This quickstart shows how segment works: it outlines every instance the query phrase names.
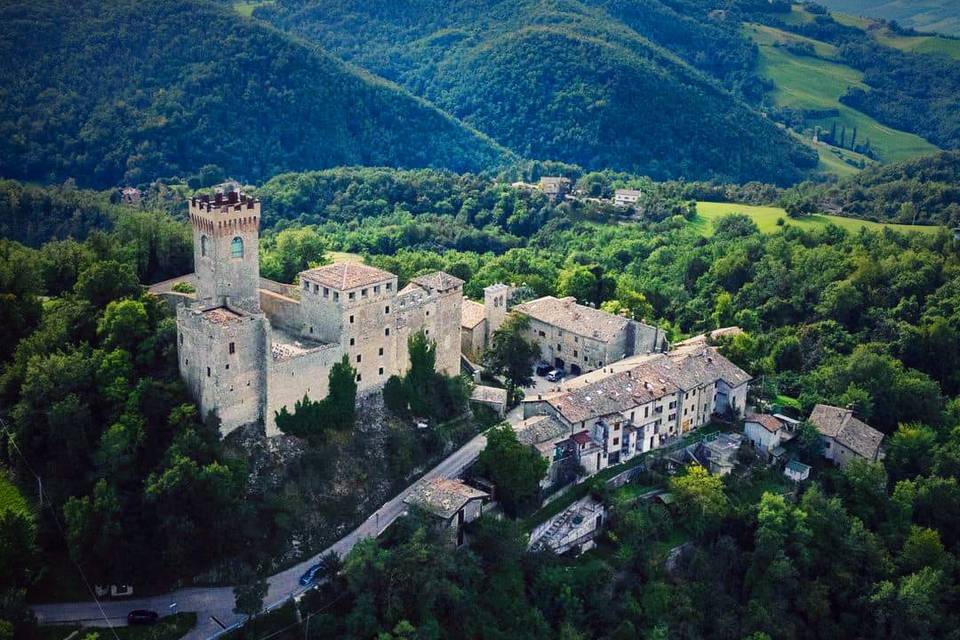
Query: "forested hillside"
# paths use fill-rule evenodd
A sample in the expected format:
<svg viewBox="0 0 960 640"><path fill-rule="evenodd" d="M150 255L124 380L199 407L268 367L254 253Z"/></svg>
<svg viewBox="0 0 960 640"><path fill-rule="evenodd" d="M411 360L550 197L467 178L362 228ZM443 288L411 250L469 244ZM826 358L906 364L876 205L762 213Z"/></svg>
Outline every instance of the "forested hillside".
<svg viewBox="0 0 960 640"><path fill-rule="evenodd" d="M960 227L960 151L942 153L894 164L872 167L859 174L830 185L805 185L797 190L808 204L811 211L834 211L850 217L909 224L941 224L951 227Z"/></svg>
<svg viewBox="0 0 960 640"><path fill-rule="evenodd" d="M750 72L757 52L737 31L739 22L709 13L695 3L614 3L608 8L568 0L546 4L535 2L471 2L383 3L360 0L347 3L314 0L310 3L280 2L259 7L253 14L327 46L337 53L381 75L397 81L524 156L575 163L587 168L617 168L655 177L719 178L732 181L754 179L787 184L815 164L814 154L751 109L740 97L761 93Z"/></svg>
<svg viewBox="0 0 960 640"><path fill-rule="evenodd" d="M954 0L822 0L823 4L834 10L856 15L868 16L897 22L904 26L926 32L939 32L960 37L960 6Z"/></svg>
<svg viewBox="0 0 960 640"><path fill-rule="evenodd" d="M44 0L3 4L0 15L0 175L44 181L74 177L79 184L100 187L177 175L187 177L212 164L231 177L258 181L284 170L319 168L347 164L447 167L460 170L476 170L496 165L507 157L501 148L422 101L389 84L344 65L318 47L291 38L256 21L242 18L225 6L189 0L163 0L148 3Z"/></svg>

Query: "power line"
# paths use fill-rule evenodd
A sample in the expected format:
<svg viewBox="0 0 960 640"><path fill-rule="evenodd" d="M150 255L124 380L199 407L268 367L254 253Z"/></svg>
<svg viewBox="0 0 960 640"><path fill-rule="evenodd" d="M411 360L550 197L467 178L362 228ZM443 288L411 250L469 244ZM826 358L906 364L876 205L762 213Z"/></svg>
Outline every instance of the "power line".
<svg viewBox="0 0 960 640"><path fill-rule="evenodd" d="M40 493L40 506L43 507L44 503L42 491L42 478L34 469L20 449L2 417L0 417L0 424L8 441L20 457L28 471L37 480ZM120 640L101 603L80 565L68 551L68 555L76 568L88 591L94 600L103 619L113 636L115 640ZM49 507L51 516L65 544L68 544L66 534L57 514L55 506L50 502Z"/></svg>

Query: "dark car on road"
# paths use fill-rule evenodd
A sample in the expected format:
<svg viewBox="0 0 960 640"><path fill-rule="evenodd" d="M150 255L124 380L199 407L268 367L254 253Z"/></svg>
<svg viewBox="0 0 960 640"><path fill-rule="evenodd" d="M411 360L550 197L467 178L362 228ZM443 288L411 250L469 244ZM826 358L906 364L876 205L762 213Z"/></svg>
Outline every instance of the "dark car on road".
<svg viewBox="0 0 960 640"><path fill-rule="evenodd" d="M304 587L309 586L315 582L321 568L321 564L315 564L308 569L299 579L299 584Z"/></svg>
<svg viewBox="0 0 960 640"><path fill-rule="evenodd" d="M155 611L140 609L128 612L127 621L129 625L147 625L156 623L159 618L159 614Z"/></svg>
<svg viewBox="0 0 960 640"><path fill-rule="evenodd" d="M536 367L536 375L542 377L546 376L552 369L553 367L546 363L539 363Z"/></svg>

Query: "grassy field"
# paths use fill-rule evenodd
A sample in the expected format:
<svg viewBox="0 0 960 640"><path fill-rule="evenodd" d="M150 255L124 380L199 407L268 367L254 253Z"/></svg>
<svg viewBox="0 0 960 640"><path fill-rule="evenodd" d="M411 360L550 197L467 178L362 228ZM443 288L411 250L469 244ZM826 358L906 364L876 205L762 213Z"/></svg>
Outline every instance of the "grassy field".
<svg viewBox="0 0 960 640"><path fill-rule="evenodd" d="M327 251L326 254L329 259L334 263L341 262L353 262L360 263L363 259L361 255L354 253L335 251Z"/></svg>
<svg viewBox="0 0 960 640"><path fill-rule="evenodd" d="M701 235L708 236L713 235L713 222L722 216L734 213L742 213L751 217L762 233L774 233L781 228L776 223L778 218L782 218L788 224L800 227L810 227L821 226L832 223L854 233L864 227L870 230L877 230L887 227L900 231L935 233L941 228L936 226L903 225L899 224L885 224L862 220L822 214L810 216L801 220L790 219L782 208L770 206L755 206L732 203L697 202L697 217L691 224Z"/></svg>
<svg viewBox="0 0 960 640"><path fill-rule="evenodd" d="M246 17L251 17L254 10L259 6L270 3L270 0L242 0L233 3L233 9L238 13Z"/></svg>
<svg viewBox="0 0 960 640"><path fill-rule="evenodd" d="M797 56L780 47L774 46L776 42L809 41L779 30L757 25L748 25L748 33L760 47L760 72L777 85L772 95L779 106L802 110L837 110L838 116L809 121L807 126L828 129L835 123L839 129L845 126L849 137L856 126L859 141L869 140L882 161L895 161L937 151L937 147L918 136L891 128L856 110L841 104L839 99L849 87L868 88L863 82L862 73L850 67L830 60L834 53L830 46L822 43L817 52L825 57ZM824 158L821 153L823 168L837 172L848 172L840 159Z"/></svg>
<svg viewBox="0 0 960 640"><path fill-rule="evenodd" d="M939 35L928 35L906 36L894 33L878 21L870 19L837 12L833 12L833 17L838 23L860 29L869 32L875 40L881 44L904 51L927 54L939 54L960 59L960 39L946 37Z"/></svg>

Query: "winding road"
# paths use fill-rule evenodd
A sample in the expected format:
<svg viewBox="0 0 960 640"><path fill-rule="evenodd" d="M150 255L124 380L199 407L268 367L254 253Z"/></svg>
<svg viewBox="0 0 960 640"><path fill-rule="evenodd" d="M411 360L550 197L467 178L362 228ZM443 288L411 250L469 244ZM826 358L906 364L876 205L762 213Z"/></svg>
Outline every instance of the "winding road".
<svg viewBox="0 0 960 640"><path fill-rule="evenodd" d="M136 609L147 609L156 611L164 615L175 612L197 612L197 625L184 638L188 640L202 640L212 638L243 620L243 616L233 613L234 596L232 587L193 587L178 590L165 595L132 599L62 603L32 605L32 609L41 624L76 623L89 626L125 625L127 612ZM264 603L268 609L305 590L299 584L299 577L326 552L333 551L343 558L359 540L379 534L405 511L404 500L419 482L438 477L450 478L457 477L463 469L475 460L486 444L486 437L480 433L429 471L423 477L386 503L357 528L319 554L268 578L269 588ZM508 417L511 423L519 419L516 408ZM112 636L105 634L105 640Z"/></svg>

